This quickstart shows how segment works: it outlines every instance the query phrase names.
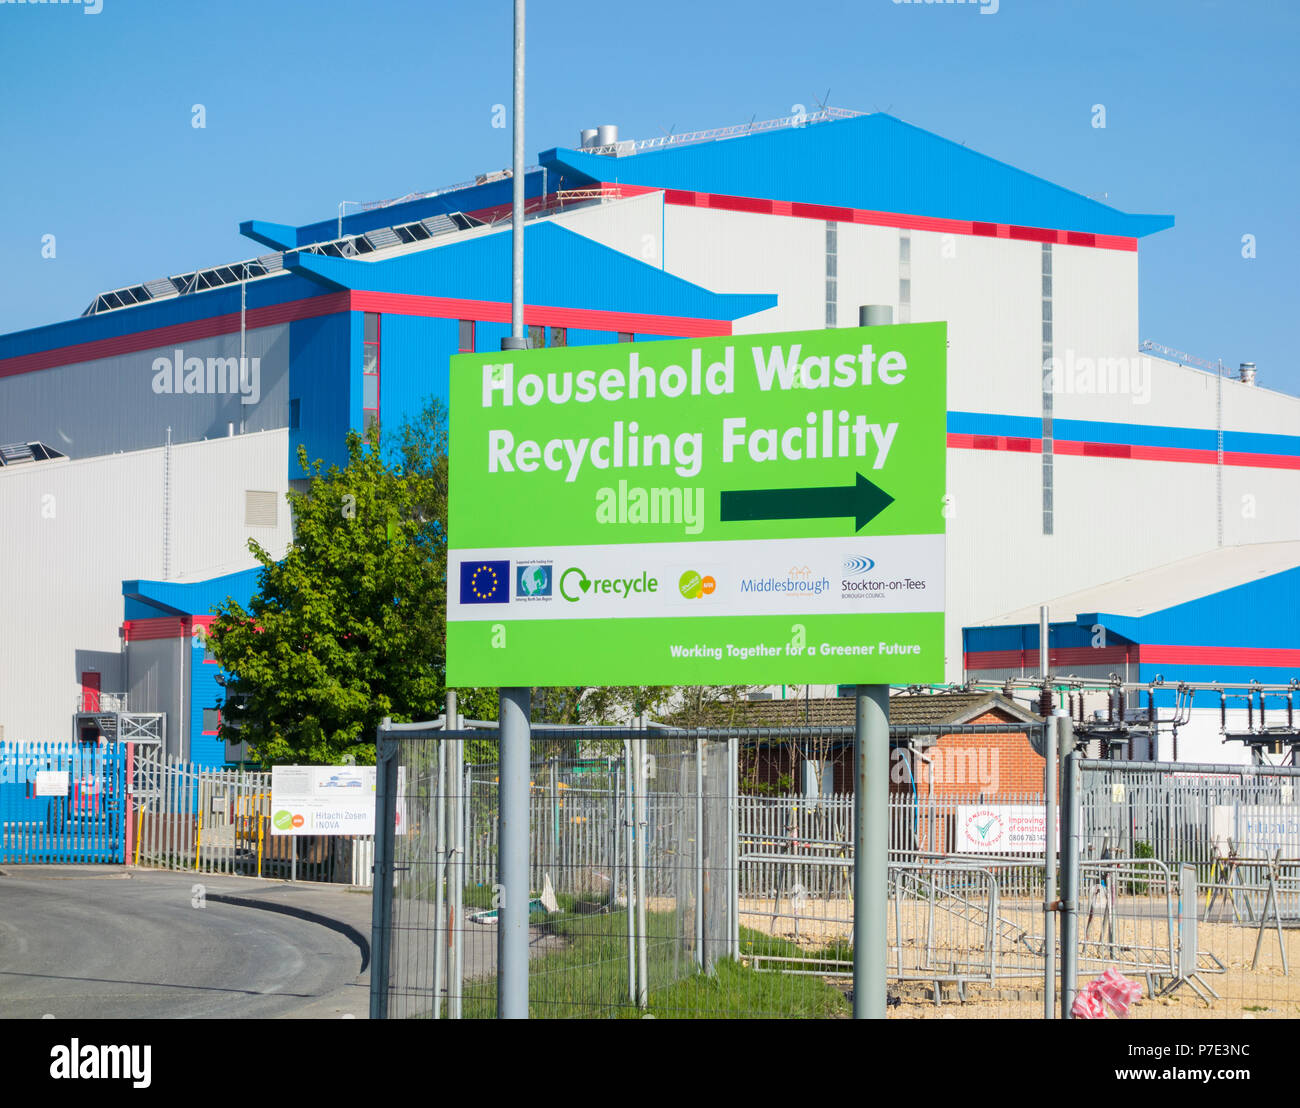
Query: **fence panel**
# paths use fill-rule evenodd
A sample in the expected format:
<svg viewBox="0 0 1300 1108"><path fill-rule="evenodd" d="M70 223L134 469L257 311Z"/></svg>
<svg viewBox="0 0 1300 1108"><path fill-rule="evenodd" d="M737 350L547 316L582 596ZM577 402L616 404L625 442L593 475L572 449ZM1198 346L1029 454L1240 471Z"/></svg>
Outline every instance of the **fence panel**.
<svg viewBox="0 0 1300 1108"><path fill-rule="evenodd" d="M71 742L35 742L27 743L0 743L0 863L122 863L127 839L128 792L126 787L130 752L126 745Z"/></svg>
<svg viewBox="0 0 1300 1108"><path fill-rule="evenodd" d="M1300 1013L1300 983L1289 973L1300 954L1300 769L1285 767L1079 761L1078 807L1081 872L1078 932L1078 985L1084 991L1097 974L1112 966L1144 980L1144 998L1131 1010L1133 1016L1170 1018L1295 1016Z"/></svg>

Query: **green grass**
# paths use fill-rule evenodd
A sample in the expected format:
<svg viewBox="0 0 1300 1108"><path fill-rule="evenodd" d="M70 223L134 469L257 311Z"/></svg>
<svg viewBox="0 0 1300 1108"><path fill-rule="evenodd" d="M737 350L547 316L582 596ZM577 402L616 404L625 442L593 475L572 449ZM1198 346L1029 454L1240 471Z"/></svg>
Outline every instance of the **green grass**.
<svg viewBox="0 0 1300 1108"><path fill-rule="evenodd" d="M628 997L627 914L590 912L591 907L560 895L563 913L548 917L535 914L531 924L556 947L530 961L530 1018L759 1018L763 1017L812 1018L846 1017L850 1007L842 992L819 977L755 970L752 955L808 956L790 943L742 928L740 962L719 960L712 975L695 973L689 952L682 951L676 937L677 920L671 912L647 914L648 1009L641 1011ZM463 1013L466 1018L494 1018L496 979L491 978L465 983ZM834 947L816 952L817 956L846 957L845 949Z"/></svg>

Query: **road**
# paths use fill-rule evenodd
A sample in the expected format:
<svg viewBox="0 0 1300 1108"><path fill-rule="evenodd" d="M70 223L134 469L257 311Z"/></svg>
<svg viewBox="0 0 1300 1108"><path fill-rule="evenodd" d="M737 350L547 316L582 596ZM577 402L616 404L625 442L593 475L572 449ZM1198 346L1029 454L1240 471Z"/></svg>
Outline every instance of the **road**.
<svg viewBox="0 0 1300 1108"><path fill-rule="evenodd" d="M0 1016L15 1018L366 1018L368 1011L368 984L370 896L339 888L106 867L9 866L0 871Z"/></svg>

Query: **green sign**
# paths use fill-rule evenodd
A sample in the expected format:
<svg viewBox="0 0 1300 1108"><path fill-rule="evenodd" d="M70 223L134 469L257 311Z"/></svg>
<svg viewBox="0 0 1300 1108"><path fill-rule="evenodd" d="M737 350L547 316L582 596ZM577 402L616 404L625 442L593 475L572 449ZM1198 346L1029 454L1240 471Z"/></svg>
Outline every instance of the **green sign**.
<svg viewBox="0 0 1300 1108"><path fill-rule="evenodd" d="M447 678L450 685L907 683L943 680L946 325L930 323L461 355L451 359Z"/></svg>

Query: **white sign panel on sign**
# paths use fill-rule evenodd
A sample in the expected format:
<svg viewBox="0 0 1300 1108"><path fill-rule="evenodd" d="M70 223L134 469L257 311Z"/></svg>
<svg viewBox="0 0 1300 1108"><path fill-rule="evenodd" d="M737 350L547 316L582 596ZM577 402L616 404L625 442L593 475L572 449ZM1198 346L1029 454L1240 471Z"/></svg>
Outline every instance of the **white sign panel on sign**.
<svg viewBox="0 0 1300 1108"><path fill-rule="evenodd" d="M68 771L37 771L35 783L35 796L66 796L70 788L70 775Z"/></svg>
<svg viewBox="0 0 1300 1108"><path fill-rule="evenodd" d="M1046 817L1043 807L1031 805L958 805L956 811L955 850L960 853L1044 853L1046 845ZM1059 812L1055 836L1059 848Z"/></svg>
<svg viewBox="0 0 1300 1108"><path fill-rule="evenodd" d="M1279 852L1282 859L1300 859L1300 808L1293 805L1244 805L1215 805L1212 812L1212 834L1215 847L1221 856L1227 856L1231 846L1235 846L1237 857L1261 859L1272 857Z"/></svg>
<svg viewBox="0 0 1300 1108"><path fill-rule="evenodd" d="M272 835L368 835L374 832L376 776L375 767L339 766L273 766L272 771L271 830Z"/></svg>

